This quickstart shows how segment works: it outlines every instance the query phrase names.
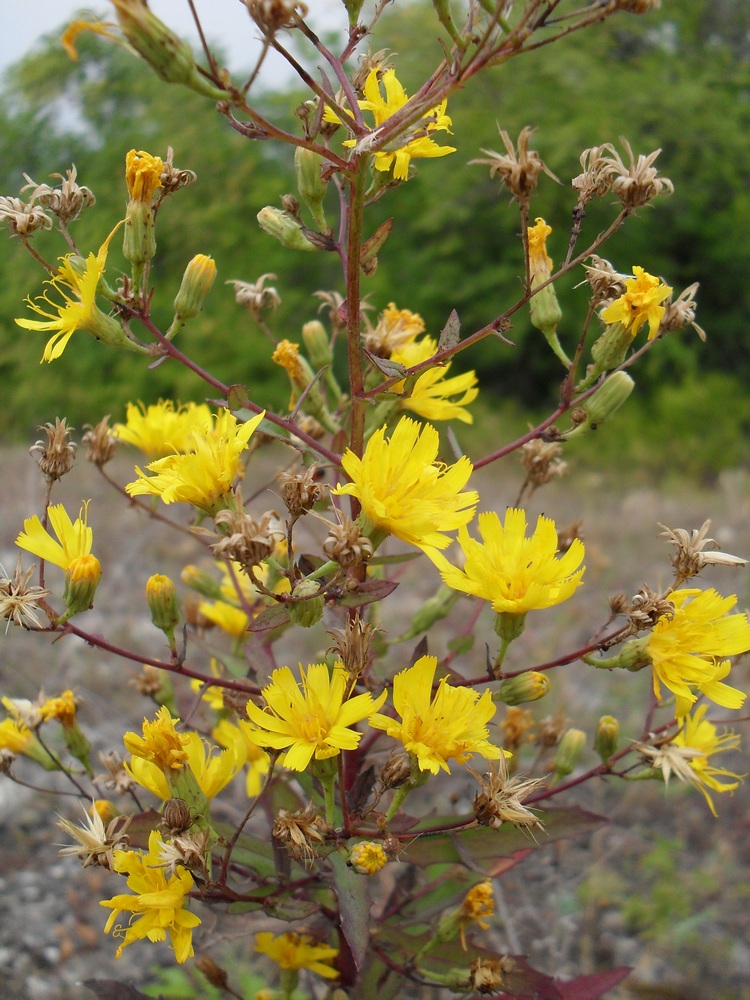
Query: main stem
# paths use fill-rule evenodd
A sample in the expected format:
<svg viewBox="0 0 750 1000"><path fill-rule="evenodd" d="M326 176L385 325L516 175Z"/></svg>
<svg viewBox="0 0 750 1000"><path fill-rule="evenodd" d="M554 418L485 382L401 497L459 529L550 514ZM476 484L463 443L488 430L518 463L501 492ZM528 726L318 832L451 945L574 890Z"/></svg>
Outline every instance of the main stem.
<svg viewBox="0 0 750 1000"><path fill-rule="evenodd" d="M364 155L359 158L356 171L349 183L349 198L346 247L344 262L346 285L346 315L349 375L351 398L351 429L349 446L357 456L361 456L364 444L365 402L361 397L364 390L364 374L360 332L361 271L360 263L363 229L364 196L369 157Z"/></svg>

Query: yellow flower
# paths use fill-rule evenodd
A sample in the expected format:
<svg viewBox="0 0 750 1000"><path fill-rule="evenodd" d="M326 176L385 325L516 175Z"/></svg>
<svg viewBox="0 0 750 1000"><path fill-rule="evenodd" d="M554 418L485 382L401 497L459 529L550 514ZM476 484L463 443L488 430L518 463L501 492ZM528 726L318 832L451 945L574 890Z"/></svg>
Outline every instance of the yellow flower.
<svg viewBox="0 0 750 1000"><path fill-rule="evenodd" d="M454 530L470 521L479 495L474 491L461 492L472 472L471 461L464 455L451 467L437 461L439 438L437 430L429 424L423 426L404 416L393 430L389 441L385 437L385 426L374 432L361 459L348 450L343 457L341 465L352 481L331 491L336 494L354 496L360 501L363 513L372 528L384 534L393 534L404 541L419 547L430 546L441 549L451 543L445 532Z"/></svg>
<svg viewBox="0 0 750 1000"><path fill-rule="evenodd" d="M225 708L223 696L223 692L225 689L221 686L210 685L206 688L203 682L196 678L190 680L190 687L196 693L202 692L202 698L214 712L222 712ZM224 671L222 666L218 660L212 657L210 661L210 669L213 676L218 678L224 676Z"/></svg>
<svg viewBox="0 0 750 1000"><path fill-rule="evenodd" d="M272 361L284 369L292 382L300 382L303 378L303 370L299 355L299 345L284 339L277 346L272 356Z"/></svg>
<svg viewBox="0 0 750 1000"><path fill-rule="evenodd" d="M545 279L550 276L553 261L547 253L546 240L553 230L543 219L537 216L534 227L528 227L527 231L529 258L529 265L532 276L545 274Z"/></svg>
<svg viewBox="0 0 750 1000"><path fill-rule="evenodd" d="M666 310L662 303L672 292L671 287L665 285L657 278L647 273L642 267L633 266L634 277L626 280L624 293L602 311L601 318L608 324L621 323L634 337L643 324L648 322L649 326L648 340L653 339L658 332L660 324Z"/></svg>
<svg viewBox="0 0 750 1000"><path fill-rule="evenodd" d="M245 640L249 637L248 629L251 619L243 610L223 601L208 602L204 601L199 604L199 613L211 621L234 639Z"/></svg>
<svg viewBox="0 0 750 1000"><path fill-rule="evenodd" d="M468 424L473 423L473 416L464 408L478 396L476 373L472 371L447 379L451 363L438 365L421 373L412 388L411 394L402 400L401 408L409 410L428 420L445 420L456 419ZM438 344L432 337L425 337L420 340L412 340L391 353L391 360L411 368L435 355ZM402 393L404 382L393 386L392 391ZM450 399L460 393L464 393L459 399Z"/></svg>
<svg viewBox="0 0 750 1000"><path fill-rule="evenodd" d="M112 909L104 929L106 934L115 928L115 934L124 939L115 956L120 957L124 948L135 941L147 938L153 942L164 941L168 932L177 962L182 963L193 955L192 930L201 923L201 919L187 909L189 892L193 889L194 881L189 871L181 866L177 866L174 874L167 878L160 851L164 841L158 831L152 831L149 836L149 850L146 856L136 851L113 851L114 871L127 875L127 885L134 895L119 894L99 904ZM130 914L127 929L115 923L122 912Z"/></svg>
<svg viewBox="0 0 750 1000"><path fill-rule="evenodd" d="M348 857L347 864L359 873L373 876L386 865L388 858L382 844L375 842L360 842L352 847Z"/></svg>
<svg viewBox="0 0 750 1000"><path fill-rule="evenodd" d="M395 180L408 180L410 159L440 157L455 151L454 147L440 146L429 136L436 131L443 130L450 132L451 119L445 113L447 101L426 112L418 122L396 137L389 143L389 147L374 152L374 165L377 170L387 172L393 167ZM403 87L397 79L393 68L382 73L382 81L378 69L372 69L364 85L365 100L357 101L361 109L371 111L374 117L374 131L378 130L388 119L399 111L409 99ZM327 107L324 116L327 121L340 121L335 113ZM356 139L345 141L346 146L356 146ZM381 93L381 82L385 95Z"/></svg>
<svg viewBox="0 0 750 1000"><path fill-rule="evenodd" d="M212 516L227 505L235 479L241 474L240 455L247 447L250 438L265 414L261 412L245 423L238 423L237 419L229 410L225 409L204 425L203 432L194 435L190 451L167 456L150 462L146 468L155 475L149 476L136 466L139 478L125 487L130 496L153 495L161 497L164 503L179 502L191 503Z"/></svg>
<svg viewBox="0 0 750 1000"><path fill-rule="evenodd" d="M551 607L568 599L580 584L585 567L578 568L584 557L584 545L578 538L574 540L565 554L558 556L558 537L554 522L545 516L539 516L533 535L526 538L526 515L522 509L508 508L503 526L496 512L481 513L478 518L481 542L472 538L465 527L459 528L458 541L466 559L463 571L453 567L441 553L428 551L448 586L489 601L496 612L522 615L531 610Z"/></svg>
<svg viewBox="0 0 750 1000"><path fill-rule="evenodd" d="M421 316L407 309L398 309L392 301L381 314L377 324L374 328L367 330L364 335L365 348L371 353L379 357L389 358L393 352L412 342L419 334L425 332L425 325Z"/></svg>
<svg viewBox="0 0 750 1000"><path fill-rule="evenodd" d="M477 753L489 760L501 758L505 752L489 743L487 724L497 711L489 690L485 690L481 696L475 691L466 687L451 687L446 678L442 678L433 697L432 686L437 664L436 656L423 656L411 667L397 674L393 682L393 700L395 708L401 718L400 722L382 714L372 715L369 720L370 727L383 730L391 737L403 743L405 750L417 757L420 770L428 770L435 774L441 769L449 773L448 761L454 759L462 765Z"/></svg>
<svg viewBox="0 0 750 1000"><path fill-rule="evenodd" d="M296 682L288 666L273 671L271 682L262 692L267 707L261 709L251 701L247 704L248 717L259 731L252 736L258 745L286 751L281 761L288 769L304 771L313 757L320 761L335 756L343 750L354 750L358 745L362 735L349 728L381 707L386 697L385 691L374 701L369 692L344 700L350 677L343 664L336 662L331 675L324 663L310 665L305 672L300 664L301 685Z"/></svg>
<svg viewBox="0 0 750 1000"><path fill-rule="evenodd" d="M72 691L68 689L63 692L60 696L54 698L46 699L39 709L39 711L44 721L48 721L54 719L60 721L63 726L70 726L76 723L76 702L75 697Z"/></svg>
<svg viewBox="0 0 750 1000"><path fill-rule="evenodd" d="M222 751L215 753L217 748L204 742L196 731L180 734L181 744L180 751L185 753L184 762L194 776L201 791L207 799L212 799L234 779L246 762L246 747L244 741L234 740ZM135 754L131 761L125 764L125 768L138 783L162 799L171 798L174 793L165 776L164 771L155 758ZM133 752L126 738L126 746ZM174 763L167 766L174 768Z"/></svg>
<svg viewBox="0 0 750 1000"><path fill-rule="evenodd" d="M240 718L236 725L227 719L222 719L214 729L211 736L219 744L226 747L232 747L239 741L244 748L247 766L246 779L246 790L248 797L254 797L258 795L263 784L263 780L270 767L270 756L265 750L261 749L255 741L256 728L249 722Z"/></svg>
<svg viewBox="0 0 750 1000"><path fill-rule="evenodd" d="M646 652L653 665L653 682L655 695L660 701L662 684L676 696L676 713L678 718L685 716L697 699L697 691L725 708L740 709L747 695L723 682L731 666L724 658L750 650L750 626L746 614L728 614L738 601L735 595L723 599L715 590L684 589L672 592L668 599L674 606L674 612L660 616L647 640Z"/></svg>
<svg viewBox="0 0 750 1000"><path fill-rule="evenodd" d="M687 764L691 771L690 782L702 792L714 816L716 811L707 788L720 793L736 790L742 777L725 769L715 767L709 763L709 758L714 754L739 749L740 737L731 731L718 735L716 726L704 718L708 706L704 703L694 713L683 718L681 730L673 740L672 745L696 753L687 760ZM736 778L734 782L720 782L719 777Z"/></svg>
<svg viewBox="0 0 750 1000"><path fill-rule="evenodd" d="M113 433L116 438L140 449L150 459L190 450L193 446L195 435L203 432L206 426L211 424L212 414L207 404L176 404L170 400L160 400L157 404L149 405L128 403L126 409L126 423L114 425Z"/></svg>
<svg viewBox="0 0 750 1000"><path fill-rule="evenodd" d="M167 707L161 705L156 714L156 718L152 721L144 718L142 729L142 736L132 732L126 733L123 739L126 749L135 757L142 758L155 764L162 772L182 769L189 761L186 745L191 737L186 733L178 733L175 728L175 723L180 719L173 719Z"/></svg>
<svg viewBox="0 0 750 1000"><path fill-rule="evenodd" d="M55 541L44 527L36 515L24 521L24 531L19 534L16 540L16 545L40 558L57 566L66 571L77 558L90 555L93 538L93 531L87 524L87 503L80 509L78 518L72 522L62 503L48 507L48 517L53 530L59 541Z"/></svg>
<svg viewBox="0 0 750 1000"><path fill-rule="evenodd" d="M277 935L270 932L262 932L255 935L255 951L268 956L282 969L296 971L307 969L325 978L333 979L338 977L338 972L329 964L338 954L338 949L315 943L310 936L287 932Z"/></svg>
<svg viewBox="0 0 750 1000"><path fill-rule="evenodd" d="M471 923L475 923L482 929L488 929L490 925L485 918L494 916L495 907L492 884L488 879L469 889L457 912L460 928L460 938L463 949L466 950L465 930Z"/></svg>
<svg viewBox="0 0 750 1000"><path fill-rule="evenodd" d="M0 750L7 750L14 754L24 754L29 745L34 739L33 733L22 723L16 719L6 718L0 721Z"/></svg>
<svg viewBox="0 0 750 1000"><path fill-rule="evenodd" d="M151 205L155 191L161 187L161 176L164 170L164 164L161 158L152 155L147 152L131 149L126 155L126 180L129 197L132 200Z"/></svg>
<svg viewBox="0 0 750 1000"><path fill-rule="evenodd" d="M61 303L54 301L46 292L35 301L29 297L25 300L31 310L45 319L39 320L16 318L15 323L25 329L40 331L56 331L47 343L41 360L49 362L60 357L73 333L78 330L86 331L99 340L136 351L145 351L127 337L118 322L100 310L96 303L97 288L104 273L109 243L117 228L115 227L100 248L97 254L89 253L82 271L74 265L75 255L70 254L60 259L61 263L56 274L46 282L62 299Z"/></svg>

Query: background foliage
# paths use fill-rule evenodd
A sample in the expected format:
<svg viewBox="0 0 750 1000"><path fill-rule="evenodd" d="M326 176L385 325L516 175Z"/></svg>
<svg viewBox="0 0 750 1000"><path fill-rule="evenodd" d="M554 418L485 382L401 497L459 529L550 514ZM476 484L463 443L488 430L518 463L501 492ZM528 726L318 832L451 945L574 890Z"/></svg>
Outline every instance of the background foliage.
<svg viewBox="0 0 750 1000"><path fill-rule="evenodd" d="M638 368L639 393L628 403L631 433L610 432L614 448L631 438L629 457L653 472L663 472L661 416L668 414L693 445L674 458L682 471L707 477L748 457L750 355L743 341L750 300L747 271L750 260L750 12L742 0L665 1L662 11L648 18L620 19L514 63L511 89L501 79L502 67L488 72L450 102L457 155L442 160L439 183L428 170L384 200L381 219L393 213L399 220L367 289L377 310L393 300L424 315L429 331L438 332L454 305L467 333L515 301L522 266L516 216L485 168L467 164L481 149L501 146L487 107L491 105L498 125L514 135L526 124L537 128L533 143L563 185L545 179L533 209L555 227L549 248L557 261L564 255L573 200L568 180L579 171L579 150L626 136L636 152L662 147L659 168L675 182L676 194L622 229L608 245L613 264L624 272L638 262L679 289L699 279L699 321L710 336L706 347L688 329L669 339ZM101 40L82 38L80 62L69 62L55 34L7 73L0 99L0 175L4 194L17 194L25 170L39 183L75 162L81 182L91 187L115 224L124 209L123 154L133 146L164 155L171 144L177 165L196 170L199 182L164 207L154 278L160 288L177 289L184 264L198 251L216 257L220 279L253 280L265 272L284 272L281 307L272 319L278 336L299 338L288 317L314 314L314 290L335 287L336 263L322 254L300 254L292 271L288 254L259 229L254 215L265 204L278 204L279 191L293 190L291 163L219 126L210 102L176 88L164 88L135 61ZM42 378L37 370L44 340L13 325L25 293L41 290L42 274L21 247L5 245L0 288L0 364L6 400L6 435L27 437L42 420L65 414L78 426L110 412L119 420L128 399L191 398L198 389L189 373L169 363L150 373L141 359L109 351L84 336ZM182 335L184 349L223 379L247 382L260 402L283 407L288 396L282 373L269 362L269 344L219 281L203 315ZM560 371L521 313L510 334L516 347L501 347L491 338L461 361L480 370L485 402L518 413L552 404ZM383 18L379 31L396 53L407 92L436 53L434 33L424 30L432 5L415 3ZM559 289L566 316L561 338L573 343L585 293L570 284ZM75 225L80 247L95 250L104 238L101 211ZM582 236L596 233L612 215L607 203L591 207ZM292 90L266 98L291 118L301 97ZM66 249L44 233L39 247L53 258ZM171 300L156 303L155 318L169 322ZM412 298L398 296L406 274Z"/></svg>

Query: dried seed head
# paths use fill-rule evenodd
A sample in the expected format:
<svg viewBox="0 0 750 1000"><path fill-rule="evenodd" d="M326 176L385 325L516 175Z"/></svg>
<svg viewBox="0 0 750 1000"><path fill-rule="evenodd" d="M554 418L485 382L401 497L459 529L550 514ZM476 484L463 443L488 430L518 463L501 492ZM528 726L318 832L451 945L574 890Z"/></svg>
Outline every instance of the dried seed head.
<svg viewBox="0 0 750 1000"><path fill-rule="evenodd" d="M208 828L187 833L176 834L169 842L163 842L159 847L161 862L160 866L166 869L168 875L174 874L178 866L186 868L199 880L204 882L208 880L208 871L206 863L206 856L210 833Z"/></svg>
<svg viewBox="0 0 750 1000"><path fill-rule="evenodd" d="M60 856L76 856L81 860L84 868L90 865L99 865L113 870L113 851L127 846L128 839L124 834L131 819L117 816L105 827L97 808L93 808L89 811L81 804L84 815L84 822L82 826L78 826L60 816L57 824L62 830L76 841L75 845L63 846L59 852Z"/></svg>
<svg viewBox="0 0 750 1000"><path fill-rule="evenodd" d="M118 440L109 426L110 415L107 415L95 425L84 424L85 433L81 441L87 446L86 458L101 468L111 460L117 448Z"/></svg>
<svg viewBox="0 0 750 1000"><path fill-rule="evenodd" d="M100 763L105 767L106 773L101 780L106 788L113 791L117 794L128 794L136 788L136 782L129 773L125 770L123 760L115 750L99 755Z"/></svg>
<svg viewBox="0 0 750 1000"><path fill-rule="evenodd" d="M212 545L212 549L217 558L223 558L235 561L247 570L260 564L273 552L277 541L285 537L285 533L281 526L278 516L275 511L265 512L259 521L243 511L221 510L214 519L215 526L224 537Z"/></svg>
<svg viewBox="0 0 750 1000"><path fill-rule="evenodd" d="M387 49L382 49L373 54L365 53L360 57L359 67L354 75L352 80L355 91L359 94L364 94L364 90L365 84L371 72L375 70L381 74L390 67L390 57L396 54Z"/></svg>
<svg viewBox="0 0 750 1000"><path fill-rule="evenodd" d="M481 149L490 158L473 160L469 163L490 165L490 177L498 176L517 202L523 206L528 206L532 195L537 186L539 174L543 172L559 183L558 179L546 166L537 152L529 149L529 141L535 129L526 126L520 132L516 151L508 133L503 130L498 130L506 151L504 155L493 150Z"/></svg>
<svg viewBox="0 0 750 1000"><path fill-rule="evenodd" d="M398 309L392 301L380 316L377 325L373 328L365 317L364 347L369 353L381 358L390 358L393 352L414 340L417 336L425 331L425 325L421 316L406 309Z"/></svg>
<svg viewBox="0 0 750 1000"><path fill-rule="evenodd" d="M178 834L187 830L192 826L194 819L186 802L180 798L174 797L169 799L165 802L162 814L162 826L172 835Z"/></svg>
<svg viewBox="0 0 750 1000"><path fill-rule="evenodd" d="M96 199L90 188L77 184L77 171L74 164L64 175L59 173L50 174L51 178L58 178L61 182L59 187L54 188L47 184L37 184L27 175L23 175L28 183L21 189L21 193L31 189L30 203L35 201L58 217L63 225L75 220L86 207L94 206Z"/></svg>
<svg viewBox="0 0 750 1000"><path fill-rule="evenodd" d="M42 628L43 624L38 613L40 612L39 601L49 596L51 592L39 586L28 584L35 566L23 571L21 557L19 554L13 576L9 575L0 563L0 617L7 619L6 634L11 623L28 628Z"/></svg>
<svg viewBox="0 0 750 1000"><path fill-rule="evenodd" d="M609 598L610 611L613 617L624 614L626 614L630 605L630 600L625 593L620 592Z"/></svg>
<svg viewBox="0 0 750 1000"><path fill-rule="evenodd" d="M174 166L173 162L174 152L172 147L168 147L167 157L162 164L163 169L160 175L160 185L157 196L156 207L169 195L193 183L198 179L195 172L189 169L181 169Z"/></svg>
<svg viewBox="0 0 750 1000"><path fill-rule="evenodd" d="M668 595L662 595L652 591L649 586L644 584L642 588L634 595L627 610L631 625L634 631L639 631L651 628L662 617L672 618L674 614L674 606L668 599Z"/></svg>
<svg viewBox="0 0 750 1000"><path fill-rule="evenodd" d="M591 265L583 265L586 272L586 280L591 287L593 302L596 307L606 305L619 298L625 293L627 276L617 273L609 261L596 255L590 255Z"/></svg>
<svg viewBox="0 0 750 1000"><path fill-rule="evenodd" d="M40 205L34 205L33 201L25 202L18 198L2 196L0 200L0 220L4 221L12 235L30 236L39 229L51 229L53 224L52 220Z"/></svg>
<svg viewBox="0 0 750 1000"><path fill-rule="evenodd" d="M539 438L535 438L521 447L521 462L526 471L525 485L530 488L530 493L555 478L562 476L566 468L566 463L561 459L562 449L561 444L554 442L546 442Z"/></svg>
<svg viewBox="0 0 750 1000"><path fill-rule="evenodd" d="M328 535L323 544L322 549L327 558L336 561L343 568L349 570L354 569L370 558L374 551L372 543L361 531L358 525L345 515L340 513L340 523L331 525Z"/></svg>
<svg viewBox="0 0 750 1000"><path fill-rule="evenodd" d="M345 666L350 676L351 683L355 683L357 679L368 667L372 659L371 644L373 634L376 630L374 626L361 620L358 613L352 618L348 618L344 629L338 630L332 630L327 633L333 638L333 644L329 649Z"/></svg>
<svg viewBox="0 0 750 1000"><path fill-rule="evenodd" d="M689 286L674 300L671 294L668 299L664 302L665 312L660 324L660 330L664 332L675 329L680 329L688 325L692 326L702 341L706 342L706 333L695 321L695 297L699 284L695 282Z"/></svg>
<svg viewBox="0 0 750 1000"><path fill-rule="evenodd" d="M39 467L49 482L53 482L69 472L73 464L77 448L77 444L69 439L73 429L68 426L66 419L56 418L54 425L49 422L38 429L46 431L47 441L39 440L30 448L30 452L35 458Z"/></svg>
<svg viewBox="0 0 750 1000"><path fill-rule="evenodd" d="M496 995L501 991L503 984L503 965L504 959L475 957L472 961L467 989L482 995Z"/></svg>
<svg viewBox="0 0 750 1000"><path fill-rule="evenodd" d="M559 710L555 715L546 717L537 724L535 735L535 742L537 746L550 748L554 747L558 744L562 734L567 726L567 721L562 713Z"/></svg>
<svg viewBox="0 0 750 1000"><path fill-rule="evenodd" d="M309 802L303 810L291 813L283 809L279 810L271 833L287 850L292 857L303 862L309 868L317 855L317 844L324 842L327 829L324 819L316 814L313 804Z"/></svg>
<svg viewBox="0 0 750 1000"><path fill-rule="evenodd" d="M394 749L390 754L380 771L379 778L383 789L397 788L405 783L411 776L413 768L413 763L410 755L402 750Z"/></svg>
<svg viewBox="0 0 750 1000"><path fill-rule="evenodd" d="M469 768L479 783L480 789L474 800L474 812L478 823L497 830L505 822L519 827L542 829L542 825L534 813L521 803L535 790L545 785L545 779L525 779L509 775L507 761L501 757L493 766L491 770L481 775Z"/></svg>
<svg viewBox="0 0 750 1000"><path fill-rule="evenodd" d="M315 464L299 473L284 473L279 477L280 493L291 515L296 518L307 513L320 499L323 494L323 488L318 481L321 472Z"/></svg>
<svg viewBox="0 0 750 1000"><path fill-rule="evenodd" d="M615 155L615 149L608 143L603 145L584 150L580 157L580 162L584 171L571 180L572 186L578 193L578 208L582 209L595 198L605 196L611 189L612 179L614 175L614 168L607 154Z"/></svg>
<svg viewBox="0 0 750 1000"><path fill-rule="evenodd" d="M296 27L299 18L304 18L307 14L308 10L306 5L296 0L244 0L246 6L251 17L265 34L272 35L282 29L288 29Z"/></svg>
<svg viewBox="0 0 750 1000"><path fill-rule="evenodd" d="M662 537L666 537L678 549L671 558L676 578L674 586L678 587L686 581L699 574L706 565L744 566L749 561L741 557L718 551L718 543L712 538L706 537L712 521L706 520L700 529L693 529L691 533L684 529L671 529L660 523ZM705 551L706 546L711 546L714 551Z"/></svg>
<svg viewBox="0 0 750 1000"><path fill-rule="evenodd" d="M277 276L272 273L267 273L260 276L255 283L238 280L231 280L224 283L234 286L235 300L239 305L245 306L256 321L260 321L264 312L268 310L277 308L281 303L281 298L276 288L272 286L265 287L265 281L270 280L275 280Z"/></svg>
<svg viewBox="0 0 750 1000"><path fill-rule="evenodd" d="M621 136L620 141L625 149L628 160L627 166L613 147L611 155L604 158L611 168L611 191L620 201L623 208L629 211L646 204L661 193L672 194L675 187L668 178L660 177L657 169L653 165L662 150L660 148L647 155L640 154L636 159L628 142Z"/></svg>

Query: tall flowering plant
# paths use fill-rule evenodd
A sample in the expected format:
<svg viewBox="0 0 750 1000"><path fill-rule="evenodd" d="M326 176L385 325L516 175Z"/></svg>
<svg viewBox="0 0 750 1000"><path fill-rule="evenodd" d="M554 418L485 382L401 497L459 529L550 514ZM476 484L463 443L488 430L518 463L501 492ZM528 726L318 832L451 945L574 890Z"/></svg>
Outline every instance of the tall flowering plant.
<svg viewBox="0 0 750 1000"><path fill-rule="evenodd" d="M294 68L310 92L295 132L263 114L251 97L262 60L247 80L234 80L205 48L205 64L140 0L112 0L115 22L76 20L62 39L72 58L79 33L93 30L133 51L161 77L217 102L217 113L243 136L285 145L295 162L297 191L282 194L282 208L258 205L258 225L290 253L330 254L340 262L339 287L321 295L328 318L301 317L299 341L274 336L269 312L281 295L267 274L230 282L236 298L275 341L273 359L290 379L290 409L276 413L248 387L224 382L183 353L179 334L205 307L217 274L213 258L198 251L186 268L167 329L155 324L150 306L169 294L157 281L159 207L196 179L166 155L124 149L123 219L103 219L99 251L76 247L68 227L94 200L71 169L58 188L32 182L27 202L3 199L3 218L49 272L48 292L27 298L28 314L17 318L32 351L36 332L52 333L41 359L61 366L84 334L134 354L133 365L170 360L191 369L197 400L130 404L120 424L98 415L84 438L88 458L133 507L190 538L196 553L181 573L187 599L164 571L144 579L144 606L156 630L150 648L119 645L85 622L103 572L85 502L75 522L52 491L73 466L76 448L65 420L57 420L33 449L46 485L40 514L30 511L15 544L38 563L2 576L0 606L8 625L101 649L114 661L140 665L139 690L155 704L98 773L72 691L31 702L4 696L0 746L6 779L34 767L60 771L85 803L84 823L59 822L72 842L62 852L110 870L113 889L101 924L125 949L166 941L178 964L205 950L202 913L222 903L254 938L254 960L269 984L263 997L399 997L432 987L436 994L599 998L628 973L621 969L564 983L509 949L494 924L493 880L527 854L604 822L571 803L570 791L597 778L678 780L701 791L715 815L714 798L737 788L741 777L716 762L740 740L705 717L709 700L730 711L741 708L746 695L731 683L733 660L750 649L750 623L729 598L694 583L706 564L743 565L744 559L718 552L706 530L665 529L674 550L672 585L614 601L585 644L537 665L513 656L525 628L587 588L584 543L548 516L530 517L521 502L563 471L567 444L615 416L635 387L630 371L639 358L695 320L695 285L680 294L638 262L626 275L598 254L604 243L642 207L673 190L654 160L606 142L581 154L582 172L572 179L574 227L563 240L532 209L539 181L549 170L531 144L531 128L476 159L510 194L520 216L519 296L467 333L453 314L433 337L416 311L419 290L406 287L373 318L362 295L392 236L390 222L372 228L370 205L442 164L418 162L460 154L460 129L447 112L450 96L482 70L624 11L646 13L651 2L589 5L552 19L557 0L433 2L444 58L410 97L398 79L398 63L367 45L385 4L343 0L346 23L339 49L326 45L308 24L305 5L288 0L246 0L253 29ZM447 373L453 362L490 337L502 353L515 315L524 310L562 366L558 406L538 427L486 454L469 456L442 427L482 418L481 372ZM649 672L643 731L636 740L621 740L616 716L603 716L593 734L549 719L533 763L522 749L538 725L530 705L548 695L556 668L578 661L584 668ZM478 490L474 474L515 452L524 463L525 484L513 505ZM286 457L273 486L283 512L265 510L249 485L265 449ZM563 316L554 285L564 277L587 283L591 299L583 325ZM33 247L34 232L56 224L72 251L53 264ZM586 205L614 198L610 225L594 238L583 236ZM139 450L129 482L117 482L106 468L117 448ZM209 981L236 997L227 971L204 953L197 962ZM474 786L473 803L440 808L437 788ZM483 615L494 625L493 649L479 655L470 638ZM120 228L126 269L119 272L110 255ZM324 69L312 73L289 48L292 44ZM546 241L568 250L556 270ZM420 580L409 583L408 563L421 564Z"/></svg>

